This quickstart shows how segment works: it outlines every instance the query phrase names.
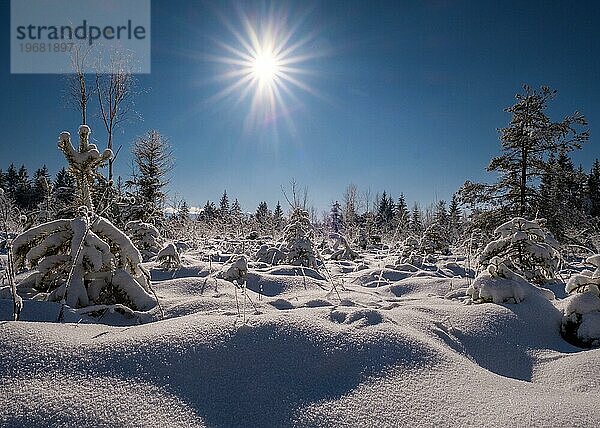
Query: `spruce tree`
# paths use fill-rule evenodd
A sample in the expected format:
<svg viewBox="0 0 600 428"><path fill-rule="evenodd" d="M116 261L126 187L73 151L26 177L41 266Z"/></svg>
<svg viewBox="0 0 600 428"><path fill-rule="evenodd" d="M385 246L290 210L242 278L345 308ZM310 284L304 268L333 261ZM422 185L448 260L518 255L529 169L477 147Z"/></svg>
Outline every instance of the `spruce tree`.
<svg viewBox="0 0 600 428"><path fill-rule="evenodd" d="M26 211L29 210L33 207L32 200L32 187L28 172L23 164L18 171L17 176L17 180L14 197L16 203L19 208Z"/></svg>
<svg viewBox="0 0 600 428"><path fill-rule="evenodd" d="M455 244L460 238L463 232L462 227L462 213L459 204L457 195L453 193L449 206L448 214L449 222L449 232L451 240L451 243Z"/></svg>
<svg viewBox="0 0 600 428"><path fill-rule="evenodd" d="M162 220L163 216L163 209L166 197L165 188L168 183L168 176L173 166L173 156L169 145L165 137L155 130L149 130L146 135L137 139L134 143L132 150L135 164L138 170L133 179L126 184L136 189L137 204L143 208L140 212L141 216L140 220L151 223Z"/></svg>
<svg viewBox="0 0 600 428"><path fill-rule="evenodd" d="M241 221L243 216L241 207L237 198L236 198L233 203L230 210L230 216L233 222L237 223L238 225Z"/></svg>
<svg viewBox="0 0 600 428"><path fill-rule="evenodd" d="M331 231L336 233L340 233L343 228L343 220L341 207L338 201L335 201L332 205L332 207L330 211L328 220Z"/></svg>
<svg viewBox="0 0 600 428"><path fill-rule="evenodd" d="M280 231L283 229L284 223L284 217L282 208L279 201L278 201L274 211L273 214L273 219L274 227L276 231Z"/></svg>
<svg viewBox="0 0 600 428"><path fill-rule="evenodd" d="M227 193L227 191L225 190L220 200L219 205L219 214L221 218L224 222L229 222L230 218L230 205Z"/></svg>
<svg viewBox="0 0 600 428"><path fill-rule="evenodd" d="M412 234L416 236L420 236L423 232L424 228L422 217L422 213L420 208L416 202L412 208L409 227Z"/></svg>
<svg viewBox="0 0 600 428"><path fill-rule="evenodd" d="M589 207L588 211L591 216L596 217L600 217L600 161L597 159L595 159L588 178L587 189L587 195L589 202Z"/></svg>
<svg viewBox="0 0 600 428"><path fill-rule="evenodd" d="M255 216L256 221L262 226L264 227L270 224L271 214L265 201L263 201L259 203L259 204L256 211Z"/></svg>
<svg viewBox="0 0 600 428"><path fill-rule="evenodd" d="M402 192L395 207L395 222L397 226L400 236L404 235L408 230L410 223L410 212L407 206L405 198Z"/></svg>
<svg viewBox="0 0 600 428"><path fill-rule="evenodd" d="M515 216L534 217L539 208L540 200L538 185L540 179L549 168L548 158L551 153L566 152L581 148L582 143L588 140L590 134L586 131L579 131L578 127L588 125L585 117L578 112L565 117L560 121L554 122L545 114L549 101L555 97L556 91L544 86L538 91L532 90L529 86L524 86L524 92L516 96L516 104L504 110L512 115L508 126L500 130L500 140L503 154L492 159L487 170L499 174L498 182L491 184L478 184L467 181L460 190L462 201L469 204L473 210L480 208L489 209L500 212L502 217Z"/></svg>

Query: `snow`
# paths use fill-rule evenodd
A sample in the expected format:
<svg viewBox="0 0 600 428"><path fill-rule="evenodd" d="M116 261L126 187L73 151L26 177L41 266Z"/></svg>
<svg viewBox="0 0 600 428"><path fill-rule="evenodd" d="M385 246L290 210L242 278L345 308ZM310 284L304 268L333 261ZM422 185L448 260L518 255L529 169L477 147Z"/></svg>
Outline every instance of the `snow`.
<svg viewBox="0 0 600 428"><path fill-rule="evenodd" d="M560 335L561 302L550 300L532 285L519 304L492 304L466 305L458 299L444 298L449 293L458 294L468 286L467 279L455 276L468 271L461 260L444 259L433 265L393 267L398 255L382 258L379 251L363 252L359 261L328 261L326 267L335 280L338 296L328 275L321 275L317 270L287 265L253 268L246 258L229 257L229 261L208 261L201 250L188 250L181 255L182 268L166 275L157 262L146 263L165 313L165 320L137 325L137 320L118 308L91 308L103 313L100 323L81 310L66 310L64 324L55 323L60 304L25 300L21 322L4 321L0 333L0 417L1 425L40 426L204 426L221 427L254 426L597 426L600 422L596 404L600 386L600 349L585 351L566 342ZM247 301L230 281L218 277L232 271L247 282ZM12 301L0 299L0 315L7 320L11 317ZM592 335L594 324L580 326ZM501 279L520 284L517 277Z"/></svg>

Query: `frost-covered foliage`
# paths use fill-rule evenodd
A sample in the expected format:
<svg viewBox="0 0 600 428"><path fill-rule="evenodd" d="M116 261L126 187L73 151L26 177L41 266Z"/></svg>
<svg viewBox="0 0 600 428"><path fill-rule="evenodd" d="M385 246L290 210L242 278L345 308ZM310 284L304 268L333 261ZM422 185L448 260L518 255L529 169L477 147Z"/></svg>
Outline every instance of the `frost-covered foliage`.
<svg viewBox="0 0 600 428"><path fill-rule="evenodd" d="M18 269L31 268L35 270L18 285L22 291L37 295L37 299L43 299L51 301L62 301L74 308L102 304L122 304L136 310L147 310L153 308L157 303L150 290L148 275L141 265L142 260L139 252L127 236L106 219L90 214L83 206L79 216L73 219L62 219L43 224L28 230L16 237L13 243L15 265Z"/></svg>
<svg viewBox="0 0 600 428"><path fill-rule="evenodd" d="M141 254L144 261L148 261L157 256L157 255L161 249L162 240L158 229L153 225L149 223L145 223L140 220L127 222L125 226L125 231Z"/></svg>
<svg viewBox="0 0 600 428"><path fill-rule="evenodd" d="M73 148L68 131L60 134L59 145L69 164L70 171L77 180L77 201L80 207L76 218L51 221L29 229L16 237L12 243L15 269L33 268L29 276L18 284L20 291L37 299L62 302L73 308L101 305L123 305L134 310L149 310L158 303L151 293L148 273L144 270L140 253L128 237L108 220L93 212L92 187L94 180L99 174L95 170L113 155L109 149L101 155L95 145L89 143L90 128L83 124L79 129L80 143L78 151Z"/></svg>
<svg viewBox="0 0 600 428"><path fill-rule="evenodd" d="M269 245L263 244L256 253L255 257L255 261L275 265L282 263L286 257L285 253L279 248L275 247L270 247Z"/></svg>
<svg viewBox="0 0 600 428"><path fill-rule="evenodd" d="M441 254L446 255L450 254L450 235L447 229L441 223L434 222L426 228L420 242L420 252L423 254Z"/></svg>
<svg viewBox="0 0 600 428"><path fill-rule="evenodd" d="M179 253L174 243L169 243L158 252L156 259L160 266L164 269L175 269L181 267L181 261Z"/></svg>
<svg viewBox="0 0 600 428"><path fill-rule="evenodd" d="M479 264L484 267L488 266L494 258L499 257L507 267L523 276L526 280L538 283L543 283L548 280L555 278L561 256L558 251L559 244L550 233L543 226L543 220L528 221L523 218L516 217L496 228L494 232L498 237L487 245L479 257Z"/></svg>
<svg viewBox="0 0 600 428"><path fill-rule="evenodd" d="M333 233L341 233L343 226L343 221L342 210L340 205L338 201L335 201L333 204L327 219L328 226Z"/></svg>
<svg viewBox="0 0 600 428"><path fill-rule="evenodd" d="M314 234L308 212L298 207L293 210L290 220L284 231L284 238L287 250L287 262L293 265L299 265L307 267L316 267L316 259L313 240Z"/></svg>
<svg viewBox="0 0 600 428"><path fill-rule="evenodd" d="M519 303L533 293L539 294L551 300L555 298L554 294L550 291L536 286L530 283L506 265L499 257L495 257L490 262L487 268L478 276L467 290L467 294L473 302L514 303Z"/></svg>
<svg viewBox="0 0 600 428"><path fill-rule="evenodd" d="M419 240L412 236L408 236L401 244L399 249L400 255L396 263L398 265L408 263L417 266L421 264L424 258L420 254L420 245Z"/></svg>
<svg viewBox="0 0 600 428"><path fill-rule="evenodd" d="M595 271L585 270L578 274L573 275L567 283L565 288L568 293L573 294L566 299L567 303L564 312L564 317L562 322L561 331L566 340L576 345L584 347L593 347L600 346L600 253L587 258L586 263L595 267Z"/></svg>
<svg viewBox="0 0 600 428"><path fill-rule="evenodd" d="M353 260L359 257L358 253L355 252L350 246L347 239L342 235L338 233L332 233L329 237L334 239L333 250L332 254L329 257L333 260Z"/></svg>
<svg viewBox="0 0 600 428"><path fill-rule="evenodd" d="M75 150L71 143L70 133L65 131L60 134L58 146L64 154L69 166L69 172L75 177L77 184L77 206L86 206L88 210L93 211L92 194L92 189L95 179L99 175L96 171L97 168L105 164L108 160L112 158L112 150L106 149L101 155L96 145L88 143L91 130L86 124L79 127L79 136L80 140L78 150Z"/></svg>
<svg viewBox="0 0 600 428"><path fill-rule="evenodd" d="M241 285L244 282L248 272L248 262L246 257L243 255L236 259L233 263L224 266L222 270L217 274L217 277L225 280L231 282L237 281L237 283Z"/></svg>

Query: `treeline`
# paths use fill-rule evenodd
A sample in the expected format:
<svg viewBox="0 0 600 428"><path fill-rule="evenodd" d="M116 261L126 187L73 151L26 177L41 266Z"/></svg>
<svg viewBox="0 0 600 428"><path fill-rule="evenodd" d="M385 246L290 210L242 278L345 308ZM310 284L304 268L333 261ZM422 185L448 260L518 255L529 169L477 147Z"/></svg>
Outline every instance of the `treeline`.
<svg viewBox="0 0 600 428"><path fill-rule="evenodd" d="M74 179L63 167L52 179L45 165L37 169L31 175L24 165L17 168L14 164L10 164L5 172L0 168L0 186L18 209L24 214L34 211L43 210L52 210L58 212L67 209L72 209L76 189Z"/></svg>

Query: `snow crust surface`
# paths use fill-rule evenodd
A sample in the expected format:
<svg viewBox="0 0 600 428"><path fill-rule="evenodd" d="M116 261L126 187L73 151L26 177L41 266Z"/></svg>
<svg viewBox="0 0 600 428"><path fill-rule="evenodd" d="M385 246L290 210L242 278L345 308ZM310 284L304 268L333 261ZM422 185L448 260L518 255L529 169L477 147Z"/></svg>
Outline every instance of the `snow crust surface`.
<svg viewBox="0 0 600 428"><path fill-rule="evenodd" d="M469 284L461 275L462 263L448 260L435 266L389 265L382 257L366 254L361 260L327 261L327 274L299 266L255 267L248 262L245 292L217 274L231 264L206 261L201 253L190 251L181 255L182 267L172 271L161 270L152 262L146 264L165 312L165 319L140 325L120 313L107 311L99 320L67 310L64 323L56 323L59 303L25 301L21 322L0 322L0 426L206 426L210 427L315 426L600 426L597 408L600 385L600 349L585 351L566 342L559 333L563 314L558 303L542 293L526 293L520 303L465 305L461 300L444 297L462 294ZM0 298L0 318L10 320L12 301Z"/></svg>

